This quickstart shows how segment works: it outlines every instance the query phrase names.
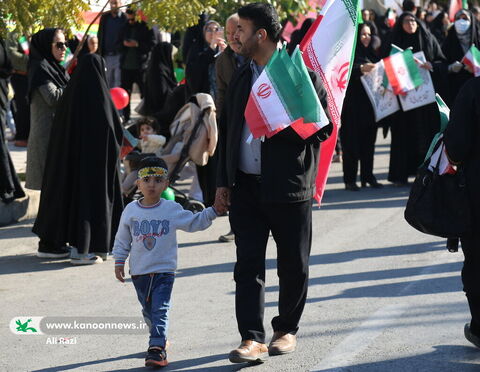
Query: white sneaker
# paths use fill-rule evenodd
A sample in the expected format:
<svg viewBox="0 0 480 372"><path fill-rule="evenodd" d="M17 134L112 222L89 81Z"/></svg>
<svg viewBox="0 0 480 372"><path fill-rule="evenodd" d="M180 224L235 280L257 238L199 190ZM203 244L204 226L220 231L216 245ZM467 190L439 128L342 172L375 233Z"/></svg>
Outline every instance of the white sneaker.
<svg viewBox="0 0 480 372"><path fill-rule="evenodd" d="M103 259L100 257L93 254L87 254L85 255L79 255L79 257L73 258L72 257L70 261L72 265L90 265L99 263L103 263Z"/></svg>

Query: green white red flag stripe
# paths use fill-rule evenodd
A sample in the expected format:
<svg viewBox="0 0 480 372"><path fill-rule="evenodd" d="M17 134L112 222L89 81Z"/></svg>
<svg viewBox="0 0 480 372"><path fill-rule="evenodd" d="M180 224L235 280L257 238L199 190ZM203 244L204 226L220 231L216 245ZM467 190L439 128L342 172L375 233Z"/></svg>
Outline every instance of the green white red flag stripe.
<svg viewBox="0 0 480 372"><path fill-rule="evenodd" d="M392 29L396 22L396 15L392 9L390 8L388 8L387 15L387 22L389 27Z"/></svg>
<svg viewBox="0 0 480 372"><path fill-rule="evenodd" d="M64 58L60 63L63 67L67 66L69 62L70 62L73 57L73 53L71 51L69 47L67 47L66 50Z"/></svg>
<svg viewBox="0 0 480 372"><path fill-rule="evenodd" d="M285 47L283 49L274 53L269 62L252 87L245 111L245 118L254 138L265 136L269 137L295 123L294 130L303 138L307 138L329 122L321 105L298 49L289 57Z"/></svg>
<svg viewBox="0 0 480 372"><path fill-rule="evenodd" d="M393 91L395 95L404 94L409 91L414 89L424 83L421 76L411 50L407 49L405 51L391 55L383 60L386 74Z"/></svg>
<svg viewBox="0 0 480 372"><path fill-rule="evenodd" d="M436 101L439 112L440 118L440 130L434 137L428 150L424 160L425 162L430 159L437 144L442 134L446 128L448 124L449 120L450 110L439 94L436 94Z"/></svg>
<svg viewBox="0 0 480 372"><path fill-rule="evenodd" d="M480 52L476 46L472 45L463 58L461 62L471 68L473 72L475 77L476 77L480 76Z"/></svg>
<svg viewBox="0 0 480 372"><path fill-rule="evenodd" d="M122 145L120 151L119 157L122 159L132 151L138 144L138 139L135 138L127 129L123 128L122 127L123 134Z"/></svg>
<svg viewBox="0 0 480 372"><path fill-rule="evenodd" d="M29 44L27 39L25 36L21 36L18 41L22 50L25 53L23 54L29 55Z"/></svg>
<svg viewBox="0 0 480 372"><path fill-rule="evenodd" d="M333 123L333 130L329 139L322 143L320 150L320 159L316 182L316 192L315 197L319 203L322 198L336 143L341 112L353 62L359 18L358 5L358 0L327 0L318 17L303 39L300 45L306 65L319 74L327 94L328 107L330 116Z"/></svg>
<svg viewBox="0 0 480 372"><path fill-rule="evenodd" d="M464 9L468 9L468 5L467 0L450 0L449 9L449 17L451 22L454 22L455 18L455 15L459 10Z"/></svg>
<svg viewBox="0 0 480 372"><path fill-rule="evenodd" d="M438 163L439 169L439 175L448 174L455 174L456 172L455 168L453 167L448 158L445 149L444 145L437 146L438 142L443 140L443 134L449 122L450 110L443 100L440 95L436 94L436 101L439 112L440 118L440 132L436 134L432 142L425 158L425 162L429 161L429 168L432 172Z"/></svg>
<svg viewBox="0 0 480 372"><path fill-rule="evenodd" d="M394 44L392 44L391 47L390 56L397 53L402 52L403 52L403 49L400 48ZM387 76L385 72L382 85L386 88L390 86Z"/></svg>

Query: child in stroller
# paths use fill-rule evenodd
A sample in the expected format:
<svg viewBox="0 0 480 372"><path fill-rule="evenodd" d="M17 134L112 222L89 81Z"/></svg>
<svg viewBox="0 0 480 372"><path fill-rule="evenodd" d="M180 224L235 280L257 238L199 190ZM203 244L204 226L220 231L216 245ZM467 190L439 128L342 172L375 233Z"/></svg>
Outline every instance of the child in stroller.
<svg viewBox="0 0 480 372"><path fill-rule="evenodd" d="M199 165L206 165L210 157L214 154L218 138L214 103L210 94L198 93L190 98L188 102L179 110L170 126L170 138L166 145L160 148L153 154L163 159L171 170L169 174L170 186L174 191L176 201L186 209L194 212L203 210L205 206L200 201L192 199L175 187L175 183L180 179L180 173L189 161ZM125 157L133 174L130 180L136 180L136 169L143 158L153 155L149 153L132 153ZM134 182L129 190L127 183L122 189L129 200L135 197L136 189Z"/></svg>
<svg viewBox="0 0 480 372"><path fill-rule="evenodd" d="M145 117L135 120L135 134L140 140L136 149L135 149L126 156L124 160L125 173L122 185L122 192L126 199L126 201L131 201L132 198L136 191L135 181L137 177L137 172L139 163L143 158L157 154L166 142L166 137L157 134L158 131L156 121Z"/></svg>

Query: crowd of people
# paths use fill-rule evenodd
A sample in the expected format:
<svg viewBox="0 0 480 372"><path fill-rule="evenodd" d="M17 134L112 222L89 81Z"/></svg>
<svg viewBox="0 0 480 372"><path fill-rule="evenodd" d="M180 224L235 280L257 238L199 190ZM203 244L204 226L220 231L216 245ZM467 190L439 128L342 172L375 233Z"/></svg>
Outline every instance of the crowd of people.
<svg viewBox="0 0 480 372"><path fill-rule="evenodd" d="M243 114L252 85L276 50L282 38L282 26L273 7L262 2L244 6L221 23L202 13L197 25L186 30L181 46L176 35L170 35L148 26L131 7L123 8L120 0L110 0L111 9L101 16L98 37L88 36L75 59L65 65L66 47L77 48L79 40L68 40L62 28L47 28L32 34L27 48L15 32L5 42L0 39L0 197L5 204L25 195L7 150L4 125L8 109L12 109L16 125L15 146L27 146L26 188L41 190L41 200L33 231L39 238L37 256L43 258L70 258L73 265L86 265L104 262L113 248L116 277L123 282L125 260L129 257L132 277L144 315L152 325L146 364L153 366L166 366L168 311L176 264L176 230L196 231L207 228L217 215L228 214L232 230L219 238L223 241L235 240L237 255L234 276L236 283L236 315L242 343L228 355L231 362L262 362L267 355L281 355L295 351L298 326L306 300L308 284L308 260L312 241L312 203L320 145L332 132L331 123L304 141L289 127L270 138L253 140ZM346 191L358 191L357 178L359 163L361 187L383 188L373 172L375 145L378 129L391 134L390 166L387 180L398 186L406 186L423 159L440 122L435 102L406 112L399 111L377 122L370 102L360 77L374 69L376 63L390 54L392 46L424 53L426 60L418 67L430 71L435 89L451 106L463 85L468 85L473 94L473 70L460 62L472 44L480 48L478 10L459 10L451 25L447 13L431 1L428 9L418 9L411 0L405 0L399 18L391 8L380 18L369 8L362 11L350 81L344 101L337 155L341 155ZM169 185L170 165L160 157L171 136L170 125L182 106L194 102L208 109L210 126L218 124L219 141L210 141L208 162L203 165L189 165L200 188L199 197L206 207L201 213L193 214L160 197ZM265 251L270 231L278 245L279 315L272 320L274 335L268 347L265 343L265 331L263 323L265 280ZM127 174L123 173L119 159L126 129L137 122L139 165L132 169L127 157L125 162ZM135 83L143 100L138 107L116 108L109 89L121 86L130 97ZM468 299L472 309L471 335L480 334L479 302L473 289ZM314 22L307 18L301 27L292 34L288 49L291 53ZM326 93L317 73L308 72L323 107L327 112ZM452 158L463 161L462 142L467 138L451 135ZM137 187L143 196L124 207L125 198ZM8 82L14 89L13 105L9 105ZM180 80L175 67L184 67L185 78ZM142 120L132 121L132 108L142 116ZM160 238L169 249L158 253ZM469 273L469 283L477 276ZM477 244L474 238L465 244Z"/></svg>
<svg viewBox="0 0 480 372"><path fill-rule="evenodd" d="M388 9L383 17L378 17L375 11L367 9L362 10L363 24L359 25L353 68L343 107L340 139L343 161L344 181L346 190L357 191L362 190L356 183L359 163L361 185L377 188L383 187L373 174L374 150L378 127L383 128L384 136L390 131L391 138L390 161L388 180L396 186L408 186L408 178L415 175L426 154L434 135L439 132L440 124L436 102L408 111L401 110L377 122L367 94L360 80L361 76L370 72L379 60L390 55L393 45L402 49L411 49L413 53L423 52L427 61L418 67L430 71L436 93L451 107L461 87L469 80L475 77L470 67L461 63L463 58L472 45L479 47L479 9L475 6L471 10L461 9L455 15L451 24L448 13L434 2L429 2L428 10L417 7L412 0L404 0L402 13L398 18L392 9Z"/></svg>

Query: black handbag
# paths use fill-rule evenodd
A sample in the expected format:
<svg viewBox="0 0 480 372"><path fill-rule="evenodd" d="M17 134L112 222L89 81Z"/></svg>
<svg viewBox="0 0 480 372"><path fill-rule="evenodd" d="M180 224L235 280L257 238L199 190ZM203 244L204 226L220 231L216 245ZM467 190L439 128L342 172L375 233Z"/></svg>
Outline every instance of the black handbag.
<svg viewBox="0 0 480 372"><path fill-rule="evenodd" d="M413 227L421 232L432 235L445 238L455 238L462 237L470 231L471 225L471 215L466 186L463 166L458 167L456 174L449 174L439 175L440 156L433 171L429 170L429 161L425 162L419 169L411 190L404 215L407 222ZM442 142L441 146L445 146Z"/></svg>

